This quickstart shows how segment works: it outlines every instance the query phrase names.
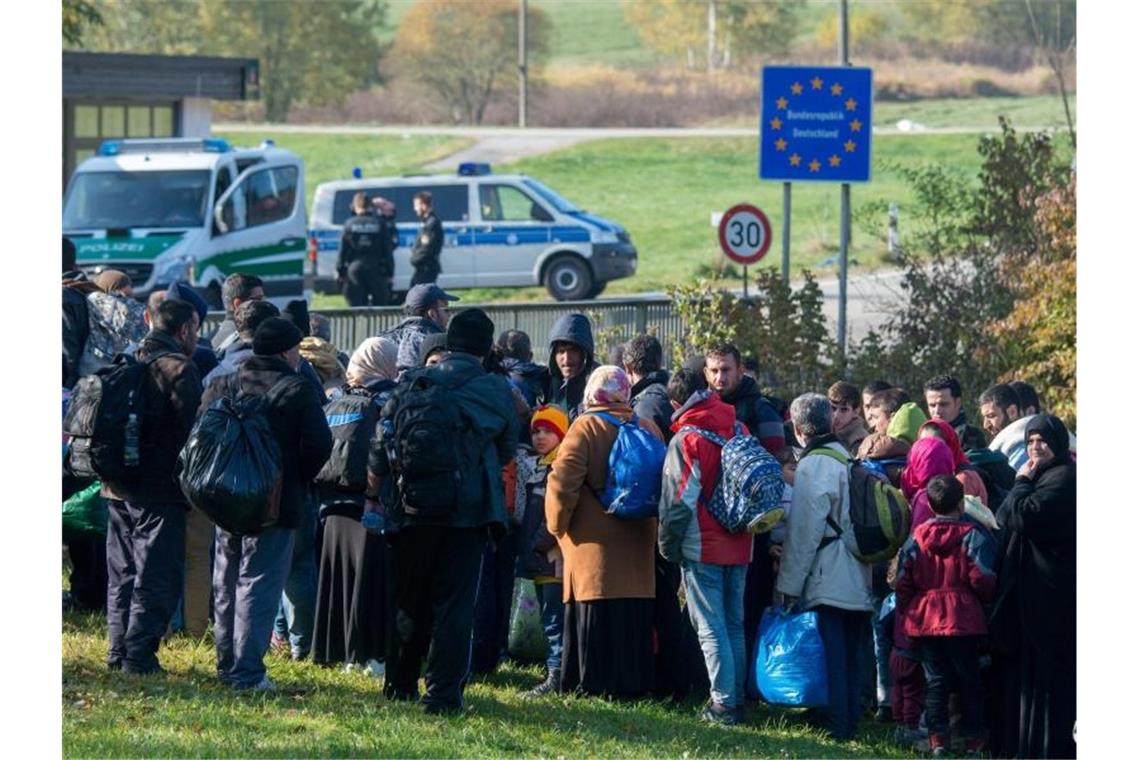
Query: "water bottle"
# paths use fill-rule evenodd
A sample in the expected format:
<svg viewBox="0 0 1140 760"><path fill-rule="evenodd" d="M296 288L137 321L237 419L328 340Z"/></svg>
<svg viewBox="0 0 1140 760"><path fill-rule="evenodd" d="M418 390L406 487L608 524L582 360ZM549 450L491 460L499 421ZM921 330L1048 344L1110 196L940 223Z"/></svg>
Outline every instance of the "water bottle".
<svg viewBox="0 0 1140 760"><path fill-rule="evenodd" d="M140 460L139 431L139 425L136 413L132 412L129 415L125 430L124 457L124 465L128 467L138 467Z"/></svg>
<svg viewBox="0 0 1140 760"><path fill-rule="evenodd" d="M385 525L384 519L380 513L371 511L367 511L362 515L361 524L369 534L379 535L383 533Z"/></svg>

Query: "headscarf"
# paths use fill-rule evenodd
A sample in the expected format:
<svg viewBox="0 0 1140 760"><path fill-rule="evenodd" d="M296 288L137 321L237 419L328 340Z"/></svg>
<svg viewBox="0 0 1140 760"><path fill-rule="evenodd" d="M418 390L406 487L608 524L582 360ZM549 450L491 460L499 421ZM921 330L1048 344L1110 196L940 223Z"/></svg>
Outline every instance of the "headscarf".
<svg viewBox="0 0 1140 760"><path fill-rule="evenodd" d="M958 435L952 426L944 420L936 418L935 417L923 424L920 433L922 428L931 427L935 427L939 430L941 438L949 447L953 456L955 468L968 464L968 459L962 449Z"/></svg>
<svg viewBox="0 0 1140 760"><path fill-rule="evenodd" d="M300 344L300 353L314 368L325 384L332 382L338 382L345 378L345 373L338 360L336 348L330 343L320 338L314 337L304 337Z"/></svg>
<svg viewBox="0 0 1140 760"><path fill-rule="evenodd" d="M355 350L350 359L346 375L348 383L355 387L363 387L374 381L382 379L395 380L397 373L396 366L398 347L396 343L386 338L372 337L367 339Z"/></svg>
<svg viewBox="0 0 1140 760"><path fill-rule="evenodd" d="M918 405L913 402L909 402L901 405L897 411L892 415L887 431L888 436L913 445L917 438L920 426L927 421L927 417Z"/></svg>
<svg viewBox="0 0 1140 760"><path fill-rule="evenodd" d="M939 438L930 437L921 439L911 447L907 457L907 464L901 478L901 485L905 496L910 499L920 490L925 488L931 479L938 475L953 475L955 470L954 457L949 446Z"/></svg>
<svg viewBox="0 0 1140 760"><path fill-rule="evenodd" d="M1025 442L1028 447L1030 434L1036 433L1040 435L1049 446L1057 461L1064 462L1070 461L1069 433L1063 422L1057 416L1046 414L1038 414L1031 418L1025 428Z"/></svg>
<svg viewBox="0 0 1140 760"><path fill-rule="evenodd" d="M120 270L108 269L99 274L95 279L96 286L104 293L113 294L120 290L132 286L132 281L130 277Z"/></svg>
<svg viewBox="0 0 1140 760"><path fill-rule="evenodd" d="M583 399L586 405L628 404L630 399L630 392L631 388L628 376L623 369L614 365L602 365L593 371L586 384Z"/></svg>

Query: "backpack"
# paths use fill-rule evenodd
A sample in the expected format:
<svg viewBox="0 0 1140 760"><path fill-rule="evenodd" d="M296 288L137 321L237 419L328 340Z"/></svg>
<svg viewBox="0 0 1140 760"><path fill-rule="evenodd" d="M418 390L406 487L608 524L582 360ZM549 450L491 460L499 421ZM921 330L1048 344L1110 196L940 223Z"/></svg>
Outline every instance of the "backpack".
<svg viewBox="0 0 1140 760"><path fill-rule="evenodd" d="M811 449L807 455L820 455L827 456L848 466L849 478L849 514L852 530L847 534L829 514L827 522L836 535L825 537L820 545L821 549L834 541L842 539L850 553L862 562L870 564L890 559L895 556L908 536L911 512L908 502L900 490L859 462L852 460L846 455L826 447Z"/></svg>
<svg viewBox="0 0 1140 760"><path fill-rule="evenodd" d="M135 299L99 292L87 294L88 333L77 371L80 377L91 374L102 367L109 366L116 355L124 351L129 344L140 342L147 333L147 328L144 320L145 306Z"/></svg>
<svg viewBox="0 0 1140 760"><path fill-rule="evenodd" d="M405 379L386 403L381 413L381 421L389 463L395 478L395 496L398 506L407 515L427 520L449 522L464 507L481 498L483 478L479 470L481 456L472 457L472 432L453 393L454 387L439 380L435 372L414 373Z"/></svg>
<svg viewBox="0 0 1140 760"><path fill-rule="evenodd" d="M274 384L264 396L242 393L240 386L240 378L236 372L228 381L232 392L215 400L197 420L179 457L180 471L179 484L188 501L219 527L234 535L254 534L278 522L283 477L281 453L267 417L268 410L294 375L285 375Z"/></svg>
<svg viewBox="0 0 1140 760"><path fill-rule="evenodd" d="M734 436L728 440L711 431L691 426L683 426L678 433L692 432L721 447L720 472L712 497L706 507L715 520L730 533L738 533L748 530L763 532L770 529L784 516L781 504L784 484L781 465L753 436L744 434L741 425L737 422Z"/></svg>
<svg viewBox="0 0 1140 760"><path fill-rule="evenodd" d="M361 493L367 488L367 464L372 440L380 417L381 409L378 396L364 389L351 388L325 406L326 419L333 438L331 455L313 481L319 486L352 493Z"/></svg>
<svg viewBox="0 0 1140 760"><path fill-rule="evenodd" d="M72 474L84 479L96 478L109 483L126 483L137 479L144 470L145 451L137 444L145 412L145 395L143 388L151 362L172 352L161 352L141 362L127 354L117 354L111 364L79 379L72 391L63 427L70 437L69 463ZM132 452L127 450L127 428L134 429Z"/></svg>
<svg viewBox="0 0 1140 760"><path fill-rule="evenodd" d="M661 441L639 425L637 415L633 414L627 423L605 412L588 412L619 428L618 433L609 455L607 481L601 494L594 493L607 513L623 519L640 519L657 516L661 489L661 481L666 452L665 446Z"/></svg>

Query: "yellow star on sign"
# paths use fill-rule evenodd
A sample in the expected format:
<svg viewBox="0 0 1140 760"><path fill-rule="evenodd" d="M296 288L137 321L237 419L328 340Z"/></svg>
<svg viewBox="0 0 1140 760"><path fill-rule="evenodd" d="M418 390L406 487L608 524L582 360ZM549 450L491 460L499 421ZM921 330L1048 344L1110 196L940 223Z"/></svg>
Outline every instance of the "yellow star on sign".
<svg viewBox="0 0 1140 760"><path fill-rule="evenodd" d="M861 131L862 123L859 119L855 119L850 122L849 127L853 132L857 132Z"/></svg>
<svg viewBox="0 0 1140 760"><path fill-rule="evenodd" d="M856 149L856 145L854 141L849 140L844 143L845 152L854 152Z"/></svg>
<svg viewBox="0 0 1140 760"><path fill-rule="evenodd" d="M833 154L828 160L831 167L836 167L840 166L841 160L838 155Z"/></svg>
<svg viewBox="0 0 1140 760"><path fill-rule="evenodd" d="M823 80L817 76L810 81L813 90L818 90L822 89L823 84Z"/></svg>
<svg viewBox="0 0 1140 760"><path fill-rule="evenodd" d="M802 83L796 82L791 85L791 90L793 94L798 95L802 93L803 88Z"/></svg>
<svg viewBox="0 0 1140 760"><path fill-rule="evenodd" d="M831 94L837 96L842 94L843 88L839 83L834 83L831 87Z"/></svg>
<svg viewBox="0 0 1140 760"><path fill-rule="evenodd" d="M782 96L776 100L776 108L782 110L787 108L788 103L787 99Z"/></svg>
<svg viewBox="0 0 1140 760"><path fill-rule="evenodd" d="M845 102L846 110L855 110L857 103L853 98L850 98Z"/></svg>
<svg viewBox="0 0 1140 760"><path fill-rule="evenodd" d="M785 139L780 138L775 141L775 147L777 151L785 151L787 143Z"/></svg>
<svg viewBox="0 0 1140 760"><path fill-rule="evenodd" d="M782 121L779 117L775 117L769 121L770 127L774 130L779 130L782 126Z"/></svg>
<svg viewBox="0 0 1140 760"><path fill-rule="evenodd" d="M809 164L809 168L811 172L817 172L820 170L821 164L817 159L813 159Z"/></svg>
<svg viewBox="0 0 1140 760"><path fill-rule="evenodd" d="M789 163L793 166L799 166L801 162L801 158L798 153L793 153L789 158Z"/></svg>

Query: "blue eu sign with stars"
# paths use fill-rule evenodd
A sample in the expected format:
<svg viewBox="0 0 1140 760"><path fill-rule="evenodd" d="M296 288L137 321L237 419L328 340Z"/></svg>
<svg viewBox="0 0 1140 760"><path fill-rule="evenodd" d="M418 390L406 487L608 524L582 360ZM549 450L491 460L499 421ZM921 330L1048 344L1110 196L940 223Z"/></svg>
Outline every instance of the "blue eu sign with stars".
<svg viewBox="0 0 1140 760"><path fill-rule="evenodd" d="M762 69L759 173L760 179L785 181L866 182L871 178L872 72L871 68L767 66Z"/></svg>

